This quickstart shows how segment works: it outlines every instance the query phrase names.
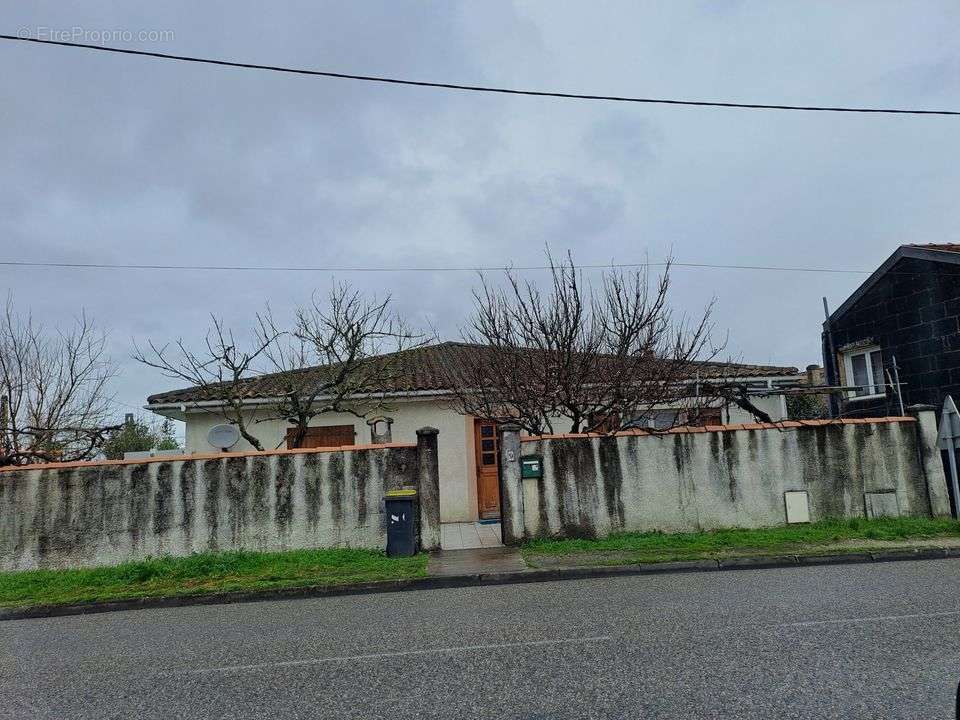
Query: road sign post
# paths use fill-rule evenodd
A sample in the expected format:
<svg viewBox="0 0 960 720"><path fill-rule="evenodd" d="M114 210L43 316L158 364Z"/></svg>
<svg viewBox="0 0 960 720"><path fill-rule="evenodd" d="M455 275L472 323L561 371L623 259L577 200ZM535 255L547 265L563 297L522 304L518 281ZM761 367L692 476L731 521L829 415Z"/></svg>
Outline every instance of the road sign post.
<svg viewBox="0 0 960 720"><path fill-rule="evenodd" d="M960 518L960 481L958 481L958 474L956 456L957 449L960 448L960 414L951 396L947 396L944 402L938 435L938 447L947 452L950 478L950 485L953 504L954 517Z"/></svg>

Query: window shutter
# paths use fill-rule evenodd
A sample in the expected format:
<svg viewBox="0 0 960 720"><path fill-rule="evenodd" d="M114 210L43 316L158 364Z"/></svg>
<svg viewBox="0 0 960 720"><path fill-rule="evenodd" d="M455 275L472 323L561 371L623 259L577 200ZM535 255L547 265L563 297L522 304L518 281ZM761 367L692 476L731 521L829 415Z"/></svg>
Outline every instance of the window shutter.
<svg viewBox="0 0 960 720"><path fill-rule="evenodd" d="M313 448L350 446L355 444L355 431L353 425L339 425L335 426L319 426L309 427L300 448ZM287 448L292 449L297 429L288 427L286 434Z"/></svg>

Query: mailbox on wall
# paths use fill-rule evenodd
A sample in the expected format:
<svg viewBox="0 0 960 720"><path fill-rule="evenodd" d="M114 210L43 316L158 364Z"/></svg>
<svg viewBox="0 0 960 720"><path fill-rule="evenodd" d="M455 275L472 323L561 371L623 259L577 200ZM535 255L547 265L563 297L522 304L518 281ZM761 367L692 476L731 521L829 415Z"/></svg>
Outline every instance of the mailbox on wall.
<svg viewBox="0 0 960 720"><path fill-rule="evenodd" d="M521 479L542 479L543 475L543 464L542 457L538 455L527 455L520 458L521 466Z"/></svg>

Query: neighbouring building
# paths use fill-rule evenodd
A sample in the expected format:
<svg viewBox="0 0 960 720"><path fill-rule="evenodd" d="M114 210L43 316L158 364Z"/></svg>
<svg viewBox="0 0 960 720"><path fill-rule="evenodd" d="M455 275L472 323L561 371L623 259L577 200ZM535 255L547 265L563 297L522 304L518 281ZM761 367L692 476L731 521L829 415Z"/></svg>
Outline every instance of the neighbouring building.
<svg viewBox="0 0 960 720"><path fill-rule="evenodd" d="M902 245L844 302L825 321L822 337L824 363L828 385L847 387L843 394L832 399L834 415L865 416L901 415L901 408L916 404L928 404L940 408L946 394L960 400L960 244Z"/></svg>
<svg viewBox="0 0 960 720"><path fill-rule="evenodd" d="M499 516L500 506L498 475L498 429L491 423L459 414L451 402L451 374L466 353L474 353L483 347L456 342L445 342L403 352L389 386L381 388L389 418L371 424L348 413L329 413L316 417L303 447L334 447L383 441L414 442L416 429L428 426L438 428L440 513L442 522L465 522ZM218 403L204 389L193 387L150 395L146 408L158 414L186 422L186 452L207 453L217 450L207 440L210 429L225 422ZM760 393L769 388L770 395L754 395L751 400L775 421L787 418L785 398L775 391L781 387L805 384L805 376L793 367L707 362L698 364L698 374L703 380L732 378ZM272 418L279 385L277 375L263 375L251 379L245 390L245 403L249 408L249 424L266 449L287 446L291 424ZM754 418L734 405L712 408L711 421L720 424L751 422ZM675 425L678 409L664 408L652 424ZM231 450L250 450L250 446L242 439ZM318 367L308 370L322 376L326 368Z"/></svg>

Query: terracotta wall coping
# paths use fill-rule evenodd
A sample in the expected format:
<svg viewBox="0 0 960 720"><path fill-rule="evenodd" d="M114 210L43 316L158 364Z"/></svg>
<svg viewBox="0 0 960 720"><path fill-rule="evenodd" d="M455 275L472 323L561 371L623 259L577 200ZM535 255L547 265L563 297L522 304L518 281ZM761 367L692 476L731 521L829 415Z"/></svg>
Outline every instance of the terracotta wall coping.
<svg viewBox="0 0 960 720"><path fill-rule="evenodd" d="M887 423L916 422L916 418L909 416L889 416L891 417L829 419L825 420L783 421L772 423L752 423L699 426L682 426L660 431L651 431L639 429L625 430L609 435L598 433L570 433L520 437L521 442L535 442L543 440L575 439L632 436L656 436L676 434L689 434L713 432L725 432L743 430L780 430L785 429L842 425L876 424Z"/></svg>
<svg viewBox="0 0 960 720"><path fill-rule="evenodd" d="M263 451L254 451L166 455L136 459L116 460L103 460L6 466L0 468L0 472L6 472L24 470L36 470L82 468L91 468L105 466L116 466L163 462L180 462L184 461L269 456L340 452L394 448L417 448L416 443L385 443L326 447L317 448L282 449Z"/></svg>

